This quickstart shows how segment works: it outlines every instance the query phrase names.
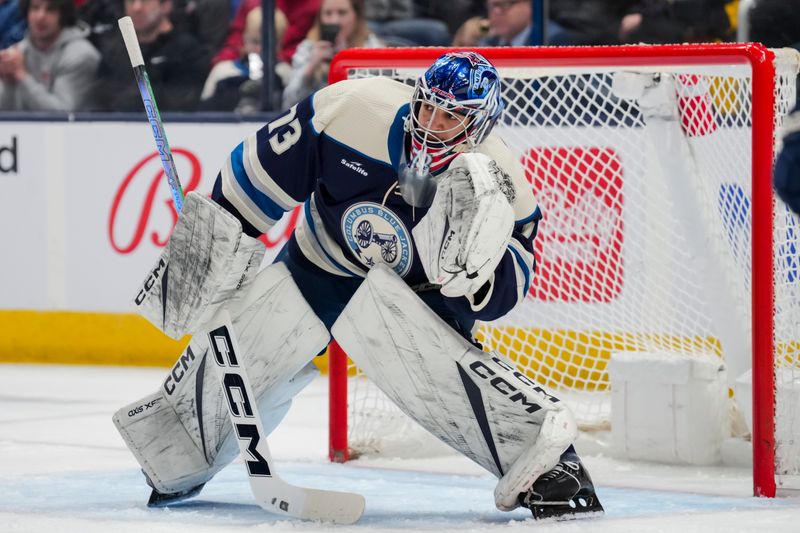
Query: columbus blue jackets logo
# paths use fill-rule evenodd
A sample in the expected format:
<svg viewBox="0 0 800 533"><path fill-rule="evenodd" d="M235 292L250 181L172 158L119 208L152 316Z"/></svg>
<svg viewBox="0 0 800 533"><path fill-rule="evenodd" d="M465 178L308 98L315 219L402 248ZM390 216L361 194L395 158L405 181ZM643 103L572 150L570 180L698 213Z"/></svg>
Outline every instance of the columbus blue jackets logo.
<svg viewBox="0 0 800 533"><path fill-rule="evenodd" d="M378 204L367 202L352 205L344 214L342 218L342 232L352 252L361 263L369 268L378 263L386 264L402 277L406 275L410 268L413 261L413 249L410 242L409 233L401 220L393 212Z"/></svg>

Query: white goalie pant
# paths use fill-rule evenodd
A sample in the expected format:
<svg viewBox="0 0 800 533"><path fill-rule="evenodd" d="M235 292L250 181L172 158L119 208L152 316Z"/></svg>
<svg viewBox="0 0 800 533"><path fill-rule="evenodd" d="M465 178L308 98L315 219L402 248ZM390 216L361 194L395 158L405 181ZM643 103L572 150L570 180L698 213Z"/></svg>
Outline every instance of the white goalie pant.
<svg viewBox="0 0 800 533"><path fill-rule="evenodd" d="M332 328L333 336L349 356L399 408L438 438L500 478L495 490L495 503L500 510L510 510L519 506L517 499L542 474L552 469L577 435L577 428L571 413L562 403L517 369L512 361L496 353L483 352L453 331L446 323L424 304L399 276L386 266L378 265L372 269Z"/></svg>
<svg viewBox="0 0 800 533"><path fill-rule="evenodd" d="M113 417L114 423L156 490L168 494L185 491L209 480L238 454L238 447L231 426L217 368L209 353L207 336L201 328L194 336L164 381L159 391L120 409ZM285 265L276 263L259 272L252 283L246 296L228 304L232 322L263 420L265 432L270 433L288 411L292 398L319 373L311 360L328 344L330 337L327 330L305 301Z"/></svg>

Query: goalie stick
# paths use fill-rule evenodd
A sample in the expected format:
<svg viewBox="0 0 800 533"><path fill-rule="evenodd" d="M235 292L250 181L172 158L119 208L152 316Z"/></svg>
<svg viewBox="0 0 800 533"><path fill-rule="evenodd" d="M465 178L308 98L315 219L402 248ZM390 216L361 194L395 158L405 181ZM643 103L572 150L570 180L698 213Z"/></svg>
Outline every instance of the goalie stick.
<svg viewBox="0 0 800 533"><path fill-rule="evenodd" d="M305 519L327 521L344 524L352 524L359 519L364 509L364 499L362 495L298 487L287 483L272 472L272 462L252 389L244 367L240 362L240 357L229 314L222 308L211 321L208 334L210 347L222 375L222 383L231 420L247 470L252 491L261 506L271 512Z"/></svg>
<svg viewBox="0 0 800 533"><path fill-rule="evenodd" d="M306 488L289 484L276 474L253 392L244 367L239 364L240 359L234 332L228 312L222 307L215 315L208 329L209 343L220 371L222 388L225 392L229 415L248 474L251 489L259 505L269 512L306 520L315 520L345 524L351 524L357 521L364 512L365 498L359 494ZM174 202L176 211L180 212L183 205L183 193L155 100L131 17L119 18L118 22L127 50Z"/></svg>

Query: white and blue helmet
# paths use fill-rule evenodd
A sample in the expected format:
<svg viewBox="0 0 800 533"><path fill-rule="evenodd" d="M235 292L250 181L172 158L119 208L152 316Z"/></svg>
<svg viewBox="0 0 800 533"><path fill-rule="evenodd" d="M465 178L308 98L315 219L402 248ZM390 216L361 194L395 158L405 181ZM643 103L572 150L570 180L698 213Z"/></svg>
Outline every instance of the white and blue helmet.
<svg viewBox="0 0 800 533"><path fill-rule="evenodd" d="M448 52L437 59L429 69L417 80L412 100L412 112L410 118L409 130L416 139L426 145L428 151L446 152L460 144L467 143L467 149L481 143L487 137L503 111L504 105L501 96L501 82L497 71L493 65L480 54L470 51ZM446 142L437 142L425 125L421 124L416 116L419 106L424 103L431 104L447 112L455 112L466 116L463 134Z"/></svg>

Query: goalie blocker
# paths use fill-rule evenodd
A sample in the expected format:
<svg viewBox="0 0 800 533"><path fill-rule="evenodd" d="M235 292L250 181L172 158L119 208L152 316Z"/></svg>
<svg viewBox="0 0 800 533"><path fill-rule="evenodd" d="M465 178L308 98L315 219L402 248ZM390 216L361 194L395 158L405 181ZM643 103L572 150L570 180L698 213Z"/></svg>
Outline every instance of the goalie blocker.
<svg viewBox="0 0 800 533"><path fill-rule="evenodd" d="M516 368L512 361L496 353L486 353L457 334L418 297L397 274L384 265L376 265L370 272L333 326L333 335L349 356L401 410L438 438L499 478L495 491L495 506L507 512L523 504L537 518L603 511L590 478L571 445L578 432L570 411L561 402Z"/></svg>
<svg viewBox="0 0 800 533"><path fill-rule="evenodd" d="M265 252L263 243L243 233L240 221L213 201L194 192L186 195L181 214L166 248L144 281L134 300L136 311L167 335L175 339L196 331L214 315L221 305L239 295L241 291L255 276Z"/></svg>

